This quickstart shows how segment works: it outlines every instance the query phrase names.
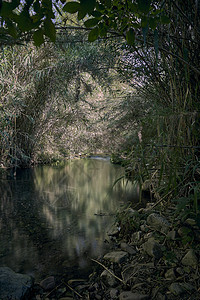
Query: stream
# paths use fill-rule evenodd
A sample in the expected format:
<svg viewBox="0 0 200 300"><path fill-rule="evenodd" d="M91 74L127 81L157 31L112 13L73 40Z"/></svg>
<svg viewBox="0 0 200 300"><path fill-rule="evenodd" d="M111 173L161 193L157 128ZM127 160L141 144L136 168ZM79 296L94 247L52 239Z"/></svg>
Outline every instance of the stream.
<svg viewBox="0 0 200 300"><path fill-rule="evenodd" d="M137 189L123 180L118 181L113 188L113 183L124 174L124 169L120 166L111 164L109 158L93 157L89 159L72 160L61 166L41 166L17 171L16 179L1 179L0 185L0 266L8 266L16 272L29 274L39 280L45 276L67 274L71 277L89 273L91 266L91 258L96 258L106 252L108 246L105 242L107 233L114 221L114 216L117 211L128 199L134 201L138 198Z"/></svg>

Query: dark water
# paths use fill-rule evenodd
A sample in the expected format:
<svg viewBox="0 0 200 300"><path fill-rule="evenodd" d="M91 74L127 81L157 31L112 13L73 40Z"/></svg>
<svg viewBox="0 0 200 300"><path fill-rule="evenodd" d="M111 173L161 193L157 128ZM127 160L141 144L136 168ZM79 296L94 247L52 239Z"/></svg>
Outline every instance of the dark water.
<svg viewBox="0 0 200 300"><path fill-rule="evenodd" d="M113 182L125 172L121 167L113 165L106 159L84 159L72 161L63 166L56 167L44 166L18 171L16 179L0 181L0 266L10 266L14 271L31 274L37 279L50 275L68 274L73 276L74 272L78 273L85 272L90 264L90 258L96 258L107 250L105 240L106 234L114 220L112 216L128 196L136 199L137 193L134 189L127 186L125 182L121 181L112 189Z"/></svg>

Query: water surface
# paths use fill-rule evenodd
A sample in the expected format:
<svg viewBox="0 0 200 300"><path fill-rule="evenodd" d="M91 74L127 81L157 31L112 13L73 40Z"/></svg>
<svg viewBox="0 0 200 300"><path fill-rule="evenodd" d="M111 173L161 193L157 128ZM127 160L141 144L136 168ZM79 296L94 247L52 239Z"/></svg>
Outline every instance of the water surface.
<svg viewBox="0 0 200 300"><path fill-rule="evenodd" d="M85 271L89 265L90 258L96 258L107 250L105 241L107 232L114 221L113 216L127 198L126 185L122 180L112 189L113 184L124 172L123 168L112 164L106 159L102 159L86 159L71 161L62 166L57 167L49 166L39 166L31 169L19 170L16 179L0 180L0 266L8 266L17 272L28 273L39 279L47 275L56 275L67 273L73 277L73 272ZM131 190L131 197L135 198L137 193Z"/></svg>

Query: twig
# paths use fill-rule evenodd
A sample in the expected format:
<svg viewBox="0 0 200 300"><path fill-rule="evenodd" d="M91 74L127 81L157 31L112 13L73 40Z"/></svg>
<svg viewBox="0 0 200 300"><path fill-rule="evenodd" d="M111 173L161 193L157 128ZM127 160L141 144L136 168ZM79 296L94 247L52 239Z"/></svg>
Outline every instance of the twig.
<svg viewBox="0 0 200 300"><path fill-rule="evenodd" d="M81 298L83 297L77 292L69 285L63 280L62 282L72 291Z"/></svg>
<svg viewBox="0 0 200 300"><path fill-rule="evenodd" d="M53 289L45 296L46 298L54 291L59 287L63 284L62 283L58 285Z"/></svg>
<svg viewBox="0 0 200 300"><path fill-rule="evenodd" d="M122 280L122 279L117 276L112 272L105 266L101 263L98 261L94 259L90 259L93 261L99 264L100 265L114 277L118 280L124 284L126 283Z"/></svg>

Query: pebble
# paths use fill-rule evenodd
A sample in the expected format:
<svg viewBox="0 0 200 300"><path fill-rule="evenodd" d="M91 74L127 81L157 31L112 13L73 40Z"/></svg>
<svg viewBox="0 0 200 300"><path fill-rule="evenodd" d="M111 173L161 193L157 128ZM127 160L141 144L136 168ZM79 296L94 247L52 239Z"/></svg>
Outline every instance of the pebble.
<svg viewBox="0 0 200 300"><path fill-rule="evenodd" d="M119 291L116 289L111 289L110 291L110 295L111 299L118 299L118 295Z"/></svg>
<svg viewBox="0 0 200 300"><path fill-rule="evenodd" d="M176 278L175 273L173 268L168 270L167 270L165 274L165 278L168 280L175 280Z"/></svg>
<svg viewBox="0 0 200 300"><path fill-rule="evenodd" d="M181 262L182 262L183 265L187 266L196 267L198 263L198 260L196 255L193 249L192 249L188 250L188 251L183 258Z"/></svg>
<svg viewBox="0 0 200 300"><path fill-rule="evenodd" d="M172 283L169 288L169 289L171 292L172 293L176 296L178 296L182 294L183 292L184 294L185 289L178 283Z"/></svg>

